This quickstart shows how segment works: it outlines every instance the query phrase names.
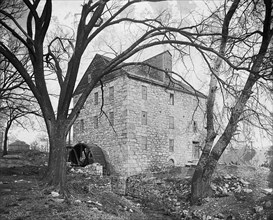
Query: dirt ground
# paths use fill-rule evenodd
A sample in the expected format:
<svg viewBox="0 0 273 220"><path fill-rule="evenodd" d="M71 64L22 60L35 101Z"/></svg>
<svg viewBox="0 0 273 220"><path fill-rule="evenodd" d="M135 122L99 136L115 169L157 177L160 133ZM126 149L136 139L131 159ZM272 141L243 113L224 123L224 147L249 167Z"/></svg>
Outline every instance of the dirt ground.
<svg viewBox="0 0 273 220"><path fill-rule="evenodd" d="M171 170L149 174L143 177L135 177L135 181L138 185L131 185L131 191L125 196L121 196L111 192L111 177L106 177L90 176L68 172L68 184L71 197L69 203L65 201L55 192L46 187L41 180L41 175L45 167L46 155L36 152L34 152L23 155L23 159L30 161L30 165L19 167L0 167L0 220L12 219L16 220L25 219L49 219L53 220L62 219L127 220L136 220L140 219L155 220L196 219L258 219L272 219L269 214L273 214L273 196L264 194L263 189L269 188L270 183L268 177L270 173L267 168L260 168L229 166L219 166L214 176L217 186L229 184L227 187L231 187L232 182L242 180L247 181L248 187L251 192L230 192L224 196L216 196L212 198L207 198L202 205L191 207L189 204L188 198L190 191L190 181L189 177L191 172L185 168L176 168ZM233 176L234 181L225 179L227 174Z"/></svg>

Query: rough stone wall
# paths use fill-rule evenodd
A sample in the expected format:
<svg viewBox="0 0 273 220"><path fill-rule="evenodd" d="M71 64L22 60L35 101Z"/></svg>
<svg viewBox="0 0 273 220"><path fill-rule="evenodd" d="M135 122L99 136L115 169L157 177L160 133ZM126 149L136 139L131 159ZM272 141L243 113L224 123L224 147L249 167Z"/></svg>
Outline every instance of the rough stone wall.
<svg viewBox="0 0 273 220"><path fill-rule="evenodd" d="M91 93L84 107L74 125L74 144L83 141L86 143L91 142L100 146L103 150L110 165L110 170L111 174L116 173L128 176L149 170L156 166L167 165L171 159L177 165L183 165L194 158L192 153L193 141L202 141L200 135L203 131L203 124L204 112L197 108L197 98L191 95L177 91L169 90L161 86L151 83L130 78L124 75L104 84L104 104L103 109L109 118L109 112L114 112L114 131L104 113L99 119L98 129L94 129L94 116L101 115L101 87L96 87ZM142 110L147 112L147 125L141 125ZM109 101L109 87L114 86L114 101ZM142 100L142 86L147 86L147 100ZM169 129L169 116L174 116L174 129ZM169 139L174 139L174 151L170 153L169 146ZM98 105L94 105L94 95L97 91L99 95L99 101ZM174 105L169 105L170 93L174 94ZM197 132L193 132L193 121L196 121L198 127ZM142 141L143 136L147 138L147 147L143 146ZM199 97L199 104L204 104L205 100ZM84 123L84 129L81 130L82 119Z"/></svg>
<svg viewBox="0 0 273 220"><path fill-rule="evenodd" d="M166 164L172 159L176 165L182 165L193 159L192 158L192 141L197 141L201 142L200 137L203 125L203 117L204 113L198 108L196 109L197 102L194 96L176 91L168 90L160 86L131 79L128 86L129 91L128 100L129 103L128 108L128 142L128 171L129 175L145 171L155 165L158 166ZM143 111L147 112L147 125L141 125L141 112ZM142 85L147 86L147 100L143 100L141 94ZM169 129L169 116L174 116L174 129ZM169 139L174 139L174 152L169 151ZM143 136L147 136L147 148L144 147L141 140ZM170 93L174 93L174 105L169 104ZM193 132L193 121L196 121L198 127L197 132ZM200 98L200 101L203 105L205 100Z"/></svg>
<svg viewBox="0 0 273 220"><path fill-rule="evenodd" d="M128 78L124 75L123 77L119 77L110 82L106 82L103 87L104 99L103 112L101 112L102 100L101 86L95 88L91 93L85 104L84 109L82 109L80 114L74 125L73 140L75 144L79 142L92 143L96 144L102 148L110 169L110 173L124 173L127 162L126 134L126 114L127 90ZM114 112L114 124L112 128L108 120L110 112ZM109 100L109 87L114 86L114 100ZM94 105L94 93L98 92L99 101L98 105ZM94 128L94 116L99 116L98 123L98 128ZM82 131L81 125L83 119L84 124L84 128Z"/></svg>

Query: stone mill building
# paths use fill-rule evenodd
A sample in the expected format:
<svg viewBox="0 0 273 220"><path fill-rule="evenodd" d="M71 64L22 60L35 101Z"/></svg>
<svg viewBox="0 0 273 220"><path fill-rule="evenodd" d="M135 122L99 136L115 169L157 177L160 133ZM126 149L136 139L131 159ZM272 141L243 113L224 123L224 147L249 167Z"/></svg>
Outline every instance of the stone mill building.
<svg viewBox="0 0 273 220"><path fill-rule="evenodd" d="M186 83L176 80L169 74L167 74L159 69L170 71L172 68L172 56L168 50L142 62L149 64L151 66L127 66L108 75L103 79L103 87L99 84L90 94L73 127L73 140L75 144L79 142L92 143L97 145L102 148L109 166L110 173L116 173L126 175L131 175L146 171L155 167L169 164L180 165L184 165L190 161L198 159L203 141L204 126L203 122L204 118L204 105L207 97L194 89ZM74 99L76 100L82 89L87 85L89 80L97 69L108 63L111 59L107 57L97 54L90 64L88 73L81 80L74 94ZM151 68L152 65L157 68Z"/></svg>

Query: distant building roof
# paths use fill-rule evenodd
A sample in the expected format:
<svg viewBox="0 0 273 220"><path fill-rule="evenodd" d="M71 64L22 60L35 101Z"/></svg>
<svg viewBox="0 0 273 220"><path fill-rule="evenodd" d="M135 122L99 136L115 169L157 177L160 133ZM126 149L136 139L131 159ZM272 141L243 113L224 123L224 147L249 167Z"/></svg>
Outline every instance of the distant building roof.
<svg viewBox="0 0 273 220"><path fill-rule="evenodd" d="M31 146L29 145L25 142L24 141L16 140L16 141L8 145L11 146L19 146L17 145L24 146Z"/></svg>
<svg viewBox="0 0 273 220"><path fill-rule="evenodd" d="M118 70L112 72L104 76L102 79L103 82L107 81L112 80L117 77L122 75L126 75L131 78L141 81L146 82L165 87L166 89L175 90L195 96L202 98L207 98L207 96L200 92L196 90L189 84L184 83L173 78L170 74L166 75L164 71L160 71L160 69L168 71L171 70L171 59L171 55L169 51L165 51L142 62L149 65L135 65L125 66ZM92 77L92 75L97 73L98 71L102 71L105 66L113 60L108 57L102 55L96 54L94 58L88 68L85 74L82 78L77 87L73 95L77 95L83 92L83 90L88 84L88 77ZM121 64L126 64L125 62Z"/></svg>

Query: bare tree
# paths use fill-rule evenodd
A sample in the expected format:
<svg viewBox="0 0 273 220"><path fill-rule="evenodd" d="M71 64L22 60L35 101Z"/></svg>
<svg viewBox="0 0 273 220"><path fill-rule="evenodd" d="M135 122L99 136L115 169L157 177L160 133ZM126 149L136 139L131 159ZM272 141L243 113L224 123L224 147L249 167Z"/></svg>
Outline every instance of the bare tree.
<svg viewBox="0 0 273 220"><path fill-rule="evenodd" d="M272 66L268 65L268 57L273 34L272 21L272 17L273 5L271 0L264 0L263 2L253 1L250 3L246 1L234 0L229 8L226 3L221 10L213 14L213 18L220 22L221 32L220 38L215 37L216 42L210 41L214 44L219 42L219 56L214 59L214 66L209 65L208 56L201 52L210 67L211 75L207 105L207 131L206 142L200 159L193 175L191 195L192 203L197 203L201 199L210 195L210 183L213 173L218 161L237 130L239 122L250 115L246 111L252 108L245 108L253 96L254 86L269 79L268 77L272 70ZM220 89L225 89L230 92L232 88L232 103L228 110L228 121L222 132L215 143L215 140L218 135L215 129L215 100L220 84ZM221 74L223 63L225 61L232 67L231 75L232 81L225 75ZM231 84L240 76L245 76L247 80L241 80L241 84ZM230 25L236 21L237 27ZM225 13L223 19L221 13Z"/></svg>
<svg viewBox="0 0 273 220"><path fill-rule="evenodd" d="M265 8L265 12L259 12L260 8L256 8L258 18L264 17L262 24L263 29L238 37L229 35L229 25L235 9L237 13L239 0L236 0L226 14L222 28L222 33L215 33L208 29L212 16L192 26L184 27L177 25L173 28L168 22L164 23L162 18L163 14L154 18L148 18L138 19L131 17L127 10L131 6L143 0L136 0L120 2L118 6L108 7L109 0L103 0L94 2L90 0L83 4L75 39L71 37L57 36L48 43L45 40L50 24L52 8L52 0L46 0L43 4L38 0L23 0L24 4L28 10L28 17L26 23L26 29L18 23L16 19L6 10L0 10L0 14L6 19L0 20L0 24L24 45L30 57L30 69L26 69L18 55L12 53L5 39L0 39L0 53L8 59L20 74L38 101L47 129L50 147L48 170L45 178L49 184L53 185L65 194L66 190L66 151L65 144L67 135L92 89L108 74L123 67L126 60L144 49L163 44L169 44L182 51L186 51L188 47L194 47L201 53L206 61L211 57L217 57L212 72L213 80L222 80L218 75L223 60L234 70L247 71L249 75L243 90L239 92L236 102L230 113L230 119L225 131L216 144L212 148L216 134L213 123L213 110L215 83L211 83L211 86L207 108L207 129L208 133L204 150L194 175L192 189L192 197L194 201L203 196L205 191L209 186L210 179L217 162L233 135L245 105L251 95L251 89L258 79L265 77L264 60L272 34L270 27L272 6L271 0L264 0L264 4L256 4L255 0L250 5L254 6L258 5ZM109 28L123 23L137 24L142 27L143 32L139 33L137 39L126 48L120 52L115 51L115 57L106 64L102 59L94 68L90 66L84 72L89 73L90 79L87 86L82 91L71 112L69 111L84 53L88 52L88 47L104 32ZM240 58L236 54L232 57L233 46L246 41L256 34L260 36L255 42L259 44L260 50L249 58L247 52L244 59L239 62ZM55 73L59 87L57 110L55 111L48 89L47 81L48 77L47 73L48 69ZM214 48L221 40L220 49ZM227 6L220 12L226 12ZM249 5L245 2L239 6ZM252 13L249 9L245 13ZM37 7L42 10L38 12ZM220 24L221 19L218 15Z"/></svg>
<svg viewBox="0 0 273 220"><path fill-rule="evenodd" d="M39 110L38 108L37 110L37 104L34 100L32 101L28 99L22 99L23 98L22 96L20 101L12 102L10 100L6 101L6 107L5 111L2 112L2 116L4 116L5 120L4 140L3 149L3 156L8 154L7 148L8 142L8 134L10 129L13 124L16 124L26 129L26 120L31 121L30 115L35 115L39 117L40 117Z"/></svg>
<svg viewBox="0 0 273 220"><path fill-rule="evenodd" d="M30 1L28 0L22 0L29 11L25 30L12 15L4 10L0 10L0 14L8 21L0 20L0 24L16 38L21 42L28 51L30 58L31 71L28 71L20 61L20 57L14 55L4 40L0 40L0 51L14 66L23 78L39 103L46 126L49 138L50 150L48 168L46 179L48 183L55 186L60 189L61 193L65 193L66 189L66 155L65 141L70 128L74 122L83 106L86 99L92 90L104 76L119 68L123 61L134 55L138 52L150 47L162 44L173 43L184 44L188 46L194 45L191 41L177 40L167 34L172 30L177 32L181 31L176 28L166 28L161 21L159 17L139 20L130 17L130 13L125 12L129 7L141 1L141 0L126 1L122 2L117 7L107 7L108 0L104 0L93 2L91 0L83 4L75 40L70 38L58 37L46 44L45 39L48 32L51 18L52 6L52 0L46 0L44 4L40 4L39 0ZM98 63L90 78L89 85L82 92L71 112L69 110L79 71L82 58L87 49L88 45L94 42L101 32L105 32L109 27L128 22L143 26L145 31L129 46L120 53L106 65L101 65L105 63ZM59 87L57 110L55 111L48 92L47 75L46 73L49 68L55 73L58 81ZM189 31L181 34L191 36ZM41 13L37 12L38 7L42 8ZM85 70L90 73L90 67Z"/></svg>

